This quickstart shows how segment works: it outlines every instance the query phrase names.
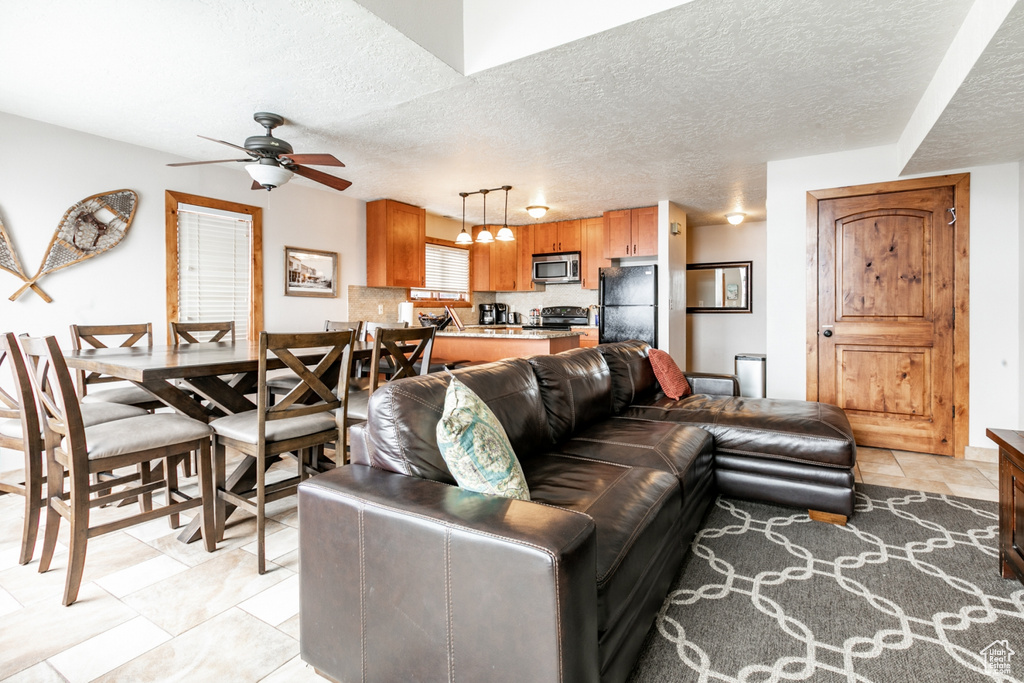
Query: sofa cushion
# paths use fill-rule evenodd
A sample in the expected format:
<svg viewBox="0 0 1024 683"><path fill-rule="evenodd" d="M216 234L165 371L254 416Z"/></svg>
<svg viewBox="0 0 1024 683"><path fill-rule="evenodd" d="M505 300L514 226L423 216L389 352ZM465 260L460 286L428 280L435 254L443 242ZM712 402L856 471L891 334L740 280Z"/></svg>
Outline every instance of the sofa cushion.
<svg viewBox="0 0 1024 683"><path fill-rule="evenodd" d="M826 467L851 468L855 462L856 448L852 430L844 412L831 404L793 400L695 395L675 401L661 396L630 405L621 415L627 417L696 425L708 431L715 437L715 452L811 463Z"/></svg>
<svg viewBox="0 0 1024 683"><path fill-rule="evenodd" d="M436 434L442 456L460 487L473 491L528 501L530 496L520 465L500 423L484 402L456 378L452 378L447 389L443 414L437 425Z"/></svg>
<svg viewBox="0 0 1024 683"><path fill-rule="evenodd" d="M657 391L657 382L647 355L650 346L643 341L633 340L598 345L597 349L604 357L609 368L612 386L612 413L618 414L629 405L647 399Z"/></svg>
<svg viewBox="0 0 1024 683"><path fill-rule="evenodd" d="M659 349L649 349L649 357L653 371L664 394L670 398L678 400L693 393L685 376L673 359L669 354Z"/></svg>
<svg viewBox="0 0 1024 683"><path fill-rule="evenodd" d="M680 523L680 492L676 478L666 472L597 461L580 457L551 453L524 463L523 468L533 501L586 513L593 519L596 527L597 547L598 634L611 627L630 605L633 594L643 592L651 578L650 572Z"/></svg>
<svg viewBox="0 0 1024 683"><path fill-rule="evenodd" d="M608 366L601 353L595 348L581 348L553 355L538 355L528 359L537 377L553 441L558 442L570 436L593 422L606 419L611 415L611 378Z"/></svg>
<svg viewBox="0 0 1024 683"><path fill-rule="evenodd" d="M370 398L368 411L372 418L368 423L365 438L370 464L386 470L454 484L455 480L441 456L436 437L436 425L443 412L445 394L450 377L442 372L392 381L378 389ZM536 377L528 362L522 359L511 359L456 370L452 372L486 403L503 427L520 462L534 456L550 445L550 432Z"/></svg>
<svg viewBox="0 0 1024 683"><path fill-rule="evenodd" d="M707 481L712 475L714 442L710 433L697 427L666 422L660 423L622 418L610 418L577 433L570 439L558 445L553 451L561 454L581 456L600 461L661 470L674 475L679 481L682 491L682 505L687 506L691 495L705 495Z"/></svg>

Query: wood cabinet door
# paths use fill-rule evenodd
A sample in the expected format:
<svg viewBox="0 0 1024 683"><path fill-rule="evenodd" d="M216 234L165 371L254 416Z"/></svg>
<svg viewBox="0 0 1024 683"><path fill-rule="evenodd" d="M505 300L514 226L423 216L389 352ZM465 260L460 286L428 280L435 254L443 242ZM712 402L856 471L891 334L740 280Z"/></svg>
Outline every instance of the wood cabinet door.
<svg viewBox="0 0 1024 683"><path fill-rule="evenodd" d="M621 258L632 255L631 211L627 210L609 211L604 213L605 243L604 257L609 259L614 258Z"/></svg>
<svg viewBox="0 0 1024 683"><path fill-rule="evenodd" d="M558 231L558 227L557 223L542 223L533 225L533 234L534 254L544 254L557 252Z"/></svg>
<svg viewBox="0 0 1024 683"><path fill-rule="evenodd" d="M517 239L516 243L518 248L518 273L515 285L516 291L533 291L535 287L532 278L533 234L533 225L513 227Z"/></svg>
<svg viewBox="0 0 1024 683"><path fill-rule="evenodd" d="M947 224L954 203L953 186L949 186L821 200L818 204L818 308L817 312L818 400L837 405L846 411L858 444L945 455L954 455L953 350L954 320L954 228Z"/></svg>
<svg viewBox="0 0 1024 683"><path fill-rule="evenodd" d="M564 252L581 251L581 220L570 220L557 223L557 241L558 239L557 251Z"/></svg>
<svg viewBox="0 0 1024 683"><path fill-rule="evenodd" d="M475 241L477 236L484 226L475 226L472 230L474 241L470 249L471 253L471 291L491 291L490 259L491 249L491 244L483 244Z"/></svg>
<svg viewBox="0 0 1024 683"><path fill-rule="evenodd" d="M387 280L389 286L402 287L423 287L425 283L425 210L398 202L388 201L387 208L388 256L388 269Z"/></svg>
<svg viewBox="0 0 1024 683"><path fill-rule="evenodd" d="M490 245L490 289L494 291L511 291L515 290L518 273L518 246L516 241L496 241ZM492 235L497 233L501 226L489 226Z"/></svg>
<svg viewBox="0 0 1024 683"><path fill-rule="evenodd" d="M603 267L609 267L612 263L604 257L605 242L604 229L604 221L602 217L582 219L581 224L581 286L585 289L598 289L599 281L599 269Z"/></svg>
<svg viewBox="0 0 1024 683"><path fill-rule="evenodd" d="M632 256L657 256L658 248L657 232L658 228L658 207L635 208L631 212Z"/></svg>

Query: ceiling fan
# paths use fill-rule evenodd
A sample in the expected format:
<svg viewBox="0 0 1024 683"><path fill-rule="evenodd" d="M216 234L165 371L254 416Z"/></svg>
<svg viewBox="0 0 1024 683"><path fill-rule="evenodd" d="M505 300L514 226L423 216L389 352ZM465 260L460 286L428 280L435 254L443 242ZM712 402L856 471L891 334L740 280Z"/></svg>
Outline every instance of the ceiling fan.
<svg viewBox="0 0 1024 683"><path fill-rule="evenodd" d="M167 165L173 167L232 162L249 162L245 168L254 181L251 190L265 189L269 191L286 183L296 174L340 191L347 189L352 183L341 178L308 167L302 164L341 167L346 165L331 154L294 154L292 146L287 142L272 135L272 130L285 123L285 119L276 113L258 112L253 115L254 120L265 128L267 134L248 137L242 146L201 135L199 137L243 151L249 158L175 163Z"/></svg>

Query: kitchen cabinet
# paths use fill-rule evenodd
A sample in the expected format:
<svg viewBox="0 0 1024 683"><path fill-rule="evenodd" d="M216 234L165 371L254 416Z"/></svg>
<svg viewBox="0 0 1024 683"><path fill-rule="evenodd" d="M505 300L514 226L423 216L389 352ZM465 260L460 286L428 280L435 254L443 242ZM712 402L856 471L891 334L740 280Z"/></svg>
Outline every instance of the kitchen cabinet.
<svg viewBox="0 0 1024 683"><path fill-rule="evenodd" d="M581 229L579 220L570 220L557 222L533 224L533 254L543 254L563 252L580 251L581 247Z"/></svg>
<svg viewBox="0 0 1024 683"><path fill-rule="evenodd" d="M646 257L657 256L657 239L658 211L657 206L604 212L604 217L606 246L604 252L605 258Z"/></svg>
<svg viewBox="0 0 1024 683"><path fill-rule="evenodd" d="M601 217L581 219L581 243L580 247L581 255L581 286L585 289L599 289L599 268L611 266L611 261L603 256L606 244L605 235L605 220Z"/></svg>
<svg viewBox="0 0 1024 683"><path fill-rule="evenodd" d="M366 209L367 278L367 287L425 287L425 209L388 199L367 202Z"/></svg>
<svg viewBox="0 0 1024 683"><path fill-rule="evenodd" d="M533 233L534 226L526 225L515 228L517 238L519 266L515 289L517 291L535 291L535 285L532 280Z"/></svg>
<svg viewBox="0 0 1024 683"><path fill-rule="evenodd" d="M471 280L471 291L529 291L533 290L532 275L532 246L530 226L508 226L517 239L509 242L495 241L488 244L474 242L471 248L472 271ZM472 231L474 240L484 226L475 226ZM494 235L502 226L492 225L487 228Z"/></svg>
<svg viewBox="0 0 1024 683"><path fill-rule="evenodd" d="M591 327L571 327L570 332L576 332L580 334L579 343L579 347L596 347L599 342L599 332L597 327Z"/></svg>
<svg viewBox="0 0 1024 683"><path fill-rule="evenodd" d="M533 225L533 254L545 254L557 252L558 232L558 223L553 222L551 223L541 223Z"/></svg>

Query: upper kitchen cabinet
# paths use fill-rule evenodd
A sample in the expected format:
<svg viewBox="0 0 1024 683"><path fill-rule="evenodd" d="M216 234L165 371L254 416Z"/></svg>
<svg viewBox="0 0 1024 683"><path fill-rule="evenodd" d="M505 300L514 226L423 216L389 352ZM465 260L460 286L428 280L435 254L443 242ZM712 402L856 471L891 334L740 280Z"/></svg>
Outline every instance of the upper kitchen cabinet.
<svg viewBox="0 0 1024 683"><path fill-rule="evenodd" d="M657 257L657 238L658 210L655 206L627 210L609 211L604 213L605 242L604 257L609 258L642 257Z"/></svg>
<svg viewBox="0 0 1024 683"><path fill-rule="evenodd" d="M367 246L367 287L423 287L425 283L425 209L387 199L367 202L366 208Z"/></svg>
<svg viewBox="0 0 1024 683"><path fill-rule="evenodd" d="M581 250L581 229L579 219L559 222L533 224L533 254L541 254L577 251Z"/></svg>
<svg viewBox="0 0 1024 683"><path fill-rule="evenodd" d="M519 272L515 286L515 291L533 291L535 286L532 280L532 262L534 238L533 225L526 225L514 228L517 239L516 243L518 248Z"/></svg>
<svg viewBox="0 0 1024 683"><path fill-rule="evenodd" d="M515 241L496 241L486 244L474 242L471 248L472 269L471 287L472 291L529 291L533 290L532 273L532 226L508 226L515 236ZM487 227L493 236L502 226L492 225ZM475 226L472 232L474 240L484 226Z"/></svg>
<svg viewBox="0 0 1024 683"><path fill-rule="evenodd" d="M491 244L477 242L476 238L485 226L474 226L471 231L474 241L470 248L471 256L471 291L491 291L491 276L490 266Z"/></svg>
<svg viewBox="0 0 1024 683"><path fill-rule="evenodd" d="M581 286L585 289L598 289L599 283L599 268L611 266L611 261L603 257L606 244L605 235L605 222L603 217L597 217L581 220Z"/></svg>
<svg viewBox="0 0 1024 683"><path fill-rule="evenodd" d="M518 241L517 228L509 226L511 231L517 236L516 241L500 241L496 240L490 244L490 291L515 291L519 276ZM496 235L501 226L490 226L492 235Z"/></svg>

